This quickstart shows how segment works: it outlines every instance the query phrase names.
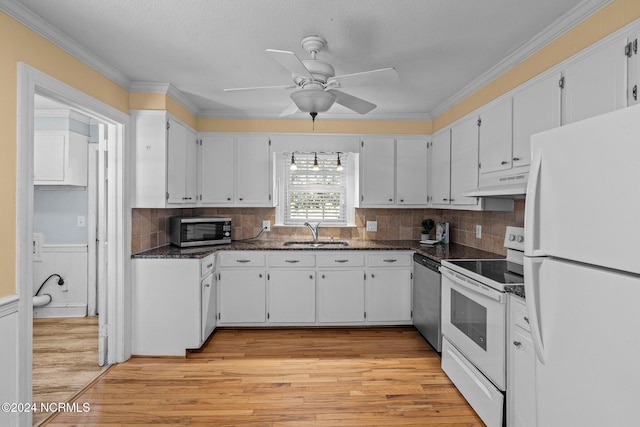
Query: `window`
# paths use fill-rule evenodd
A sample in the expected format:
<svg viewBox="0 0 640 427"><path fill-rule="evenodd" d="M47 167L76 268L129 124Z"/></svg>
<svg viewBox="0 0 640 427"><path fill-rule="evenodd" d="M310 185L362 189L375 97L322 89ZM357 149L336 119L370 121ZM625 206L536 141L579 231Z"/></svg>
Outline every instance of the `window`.
<svg viewBox="0 0 640 427"><path fill-rule="evenodd" d="M337 170L338 153L294 153L296 169L291 170L291 153L283 153L286 159L283 163L284 191L282 203L282 217L284 225L302 225L305 221L316 222L320 221L325 225L334 225L339 226L348 225L350 216L348 212L350 204L348 195L349 159L347 153L340 153L340 159L343 166L342 170ZM318 170L312 169L317 155Z"/></svg>

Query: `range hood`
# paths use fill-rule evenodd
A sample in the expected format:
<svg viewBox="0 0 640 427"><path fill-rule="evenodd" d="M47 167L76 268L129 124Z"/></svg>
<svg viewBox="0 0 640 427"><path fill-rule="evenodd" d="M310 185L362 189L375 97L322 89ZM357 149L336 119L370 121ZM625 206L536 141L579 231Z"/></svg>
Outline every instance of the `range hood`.
<svg viewBox="0 0 640 427"><path fill-rule="evenodd" d="M504 173L499 175L497 174L487 174L488 176L480 176L479 185L477 188L467 190L462 193L463 196L474 197L500 198L521 199L525 199L528 177L528 172L521 172L514 175L512 171L511 174Z"/></svg>

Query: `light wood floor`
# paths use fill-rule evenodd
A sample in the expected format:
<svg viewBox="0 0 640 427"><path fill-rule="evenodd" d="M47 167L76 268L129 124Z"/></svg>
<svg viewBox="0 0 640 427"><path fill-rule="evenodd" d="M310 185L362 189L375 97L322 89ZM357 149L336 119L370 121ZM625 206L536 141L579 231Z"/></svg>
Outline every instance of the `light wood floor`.
<svg viewBox="0 0 640 427"><path fill-rule="evenodd" d="M102 372L105 368L98 366L98 317L76 317L72 318L57 318L33 319L33 402L37 404L43 403L66 402L72 398ZM33 425L38 425L52 413L37 412L33 416Z"/></svg>
<svg viewBox="0 0 640 427"><path fill-rule="evenodd" d="M80 405L88 402L91 411L85 413L59 413L50 421L49 426L78 425L176 425L270 427L301 426L480 426L484 425L440 368L440 360L414 328L336 329L218 330L201 351L190 354L188 358L153 358L135 357L123 364L115 365L74 400Z"/></svg>

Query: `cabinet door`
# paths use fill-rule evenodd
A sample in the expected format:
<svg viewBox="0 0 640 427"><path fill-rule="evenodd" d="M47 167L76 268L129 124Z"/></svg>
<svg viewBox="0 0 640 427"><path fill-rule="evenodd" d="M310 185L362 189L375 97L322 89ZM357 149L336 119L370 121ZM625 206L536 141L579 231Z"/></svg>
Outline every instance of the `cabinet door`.
<svg viewBox="0 0 640 427"><path fill-rule="evenodd" d="M366 295L366 317L367 321L405 322L411 322L411 271L408 269L386 269L382 270L369 271L367 275L365 295Z"/></svg>
<svg viewBox="0 0 640 427"><path fill-rule="evenodd" d="M364 270L344 270L322 271L318 272L319 276L318 281L318 298L319 322L360 322L364 321Z"/></svg>
<svg viewBox="0 0 640 427"><path fill-rule="evenodd" d="M473 197L465 197L460 193L478 187L478 130L477 119L474 117L455 125L451 130L451 204L458 205L477 205L477 198Z"/></svg>
<svg viewBox="0 0 640 427"><path fill-rule="evenodd" d="M535 354L531 337L528 333L513 325L511 333L510 347L511 367L510 372L511 380L508 387L509 393L512 399L510 406L511 409L509 426L520 427L527 427L536 426L535 365Z"/></svg>
<svg viewBox="0 0 640 427"><path fill-rule="evenodd" d="M236 146L236 172L237 204L257 206L271 206L270 181L270 158L269 139L262 136L237 137Z"/></svg>
<svg viewBox="0 0 640 427"><path fill-rule="evenodd" d="M561 122L561 89L559 84L561 77L560 73L554 73L544 79L526 87L514 94L513 101L513 167L525 166L530 164L530 138L533 134L560 126Z"/></svg>
<svg viewBox="0 0 640 427"><path fill-rule="evenodd" d="M200 198L201 203L229 204L234 202L234 140L233 136L210 136L202 138L200 161L200 187L201 191Z"/></svg>
<svg viewBox="0 0 640 427"><path fill-rule="evenodd" d="M214 275L212 274L201 281L202 288L201 293L201 313L202 321L201 325L202 341L204 342L214 330L216 322L216 293L214 287L215 286Z"/></svg>
<svg viewBox="0 0 640 427"><path fill-rule="evenodd" d="M414 139L397 139L396 144L396 194L397 204L402 205L426 205L428 192L427 189L427 140L423 139L418 140Z"/></svg>
<svg viewBox="0 0 640 427"><path fill-rule="evenodd" d="M433 140L430 147L428 177L429 187L430 203L434 205L450 205L450 163L451 159L450 142L450 130L447 130L434 135Z"/></svg>
<svg viewBox="0 0 640 427"><path fill-rule="evenodd" d="M606 45L582 59L569 65L564 72L564 125L626 107L627 61L627 57L623 54L626 43L626 36Z"/></svg>
<svg viewBox="0 0 640 427"><path fill-rule="evenodd" d="M511 168L512 158L512 100L509 98L492 106L481 113L480 117L481 123L478 130L479 138L479 151L480 173L484 174L503 170L507 170Z"/></svg>
<svg viewBox="0 0 640 427"><path fill-rule="evenodd" d="M197 157L198 159L197 150L198 145L197 142L196 133L189 128L185 128L185 196L188 203L197 203Z"/></svg>
<svg viewBox="0 0 640 427"><path fill-rule="evenodd" d="M269 274L269 319L271 323L283 323L287 322L296 323L315 323L315 297L316 293L315 284L315 270L290 270L271 270Z"/></svg>
<svg viewBox="0 0 640 427"><path fill-rule="evenodd" d="M361 194L361 201L363 206L388 205L393 205L395 201L395 182L394 178L395 170L395 144L393 138L370 138L362 142L361 151L361 165L362 171Z"/></svg>
<svg viewBox="0 0 640 427"><path fill-rule="evenodd" d="M223 270L220 274L218 283L220 300L220 323L263 323L266 319L266 295L264 270L250 269L245 270Z"/></svg>
<svg viewBox="0 0 640 427"><path fill-rule="evenodd" d="M62 132L50 132L34 131L34 184L41 184L41 182L60 183L65 179L65 164L67 149L68 137L66 133Z"/></svg>
<svg viewBox="0 0 640 427"><path fill-rule="evenodd" d="M184 126L172 119L168 119L169 127L167 134L167 191L168 195L167 202L174 204L180 204L194 202L196 200L188 200L186 193L186 181L187 151L186 147L187 139L187 130Z"/></svg>

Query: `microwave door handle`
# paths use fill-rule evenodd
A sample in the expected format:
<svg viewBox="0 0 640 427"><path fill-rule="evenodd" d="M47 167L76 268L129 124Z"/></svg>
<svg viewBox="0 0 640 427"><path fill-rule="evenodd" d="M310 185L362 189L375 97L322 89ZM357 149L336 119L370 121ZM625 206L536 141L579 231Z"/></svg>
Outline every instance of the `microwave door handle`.
<svg viewBox="0 0 640 427"><path fill-rule="evenodd" d="M468 290L480 295L496 301L501 304L505 304L506 299L503 293L496 290L487 289L479 283L466 278L446 268L441 268L440 272L458 285L463 287Z"/></svg>
<svg viewBox="0 0 640 427"><path fill-rule="evenodd" d="M540 283L540 271L544 258L533 258L525 257L523 261L524 279L526 302L529 320L532 339L537 358L541 364L545 365L545 351L540 323L541 320L539 307Z"/></svg>

